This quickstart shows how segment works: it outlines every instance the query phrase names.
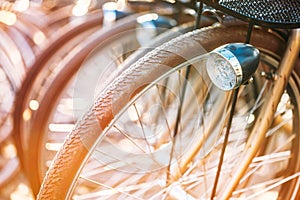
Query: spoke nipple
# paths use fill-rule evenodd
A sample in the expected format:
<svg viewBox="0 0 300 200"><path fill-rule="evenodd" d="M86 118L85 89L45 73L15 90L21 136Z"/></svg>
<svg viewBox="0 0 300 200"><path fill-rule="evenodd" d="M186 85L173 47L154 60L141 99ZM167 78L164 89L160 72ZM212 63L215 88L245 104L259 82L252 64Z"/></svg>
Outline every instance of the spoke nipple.
<svg viewBox="0 0 300 200"><path fill-rule="evenodd" d="M254 82L254 78L253 77L249 77L251 78L247 81L250 83L253 83Z"/></svg>
<svg viewBox="0 0 300 200"><path fill-rule="evenodd" d="M277 80L278 75L276 73L272 72L261 72L261 74L260 75L265 78L269 80L274 80L272 81Z"/></svg>
<svg viewBox="0 0 300 200"><path fill-rule="evenodd" d="M252 77L250 77L249 80L248 80L243 84L245 85L252 84L254 82L254 78Z"/></svg>

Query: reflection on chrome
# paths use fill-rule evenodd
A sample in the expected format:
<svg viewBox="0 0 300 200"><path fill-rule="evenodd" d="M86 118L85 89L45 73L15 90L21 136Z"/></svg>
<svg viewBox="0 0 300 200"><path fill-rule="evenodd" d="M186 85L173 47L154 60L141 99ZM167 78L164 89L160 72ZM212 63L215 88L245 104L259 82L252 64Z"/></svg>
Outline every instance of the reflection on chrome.
<svg viewBox="0 0 300 200"><path fill-rule="evenodd" d="M74 128L74 124L56 124L53 123L49 124L49 130L53 132L69 132Z"/></svg>
<svg viewBox="0 0 300 200"><path fill-rule="evenodd" d="M137 22L140 23L148 22L149 21L156 20L158 19L158 15L154 13L150 14L146 14L137 18Z"/></svg>
<svg viewBox="0 0 300 200"><path fill-rule="evenodd" d="M23 115L23 120L25 121L29 121L31 118L32 114L31 110L27 108L27 109L24 110Z"/></svg>
<svg viewBox="0 0 300 200"><path fill-rule="evenodd" d="M45 41L46 37L44 33L40 31L36 31L33 36L33 42L34 40L35 44L40 45Z"/></svg>
<svg viewBox="0 0 300 200"><path fill-rule="evenodd" d="M39 102L36 100L31 100L29 103L29 105L30 109L36 111L39 107Z"/></svg>
<svg viewBox="0 0 300 200"><path fill-rule="evenodd" d="M5 158L14 158L17 154L17 153L16 149L14 145L10 143L11 144L6 145L2 150L1 153L2 151L2 156Z"/></svg>
<svg viewBox="0 0 300 200"><path fill-rule="evenodd" d="M22 183L20 183L17 188L16 191L15 191L10 195L10 199L13 200L20 200L18 199L27 200L32 200L35 198L32 195L30 190L28 186Z"/></svg>
<svg viewBox="0 0 300 200"><path fill-rule="evenodd" d="M47 150L52 151L58 151L62 145L62 143L46 143L46 145L45 145Z"/></svg>
<svg viewBox="0 0 300 200"><path fill-rule="evenodd" d="M22 12L25 11L29 8L30 4L30 1L28 0L17 0L14 2L13 9L16 11Z"/></svg>
<svg viewBox="0 0 300 200"><path fill-rule="evenodd" d="M9 11L1 10L0 13L0 22L1 22L7 25L14 25L16 23L17 19L16 14Z"/></svg>
<svg viewBox="0 0 300 200"><path fill-rule="evenodd" d="M89 7L91 3L91 0L78 0L73 8L72 13L75 16L83 16L88 13Z"/></svg>

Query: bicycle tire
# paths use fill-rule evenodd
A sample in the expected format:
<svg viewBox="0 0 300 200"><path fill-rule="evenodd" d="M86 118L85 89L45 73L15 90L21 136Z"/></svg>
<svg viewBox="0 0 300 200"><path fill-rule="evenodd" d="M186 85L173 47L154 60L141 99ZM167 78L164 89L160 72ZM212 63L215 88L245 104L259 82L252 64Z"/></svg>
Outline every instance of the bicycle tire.
<svg viewBox="0 0 300 200"><path fill-rule="evenodd" d="M68 197L70 190L74 185L74 181L78 178L82 165L90 154L89 150L91 150L102 133L114 117L114 113L118 113L131 98L144 88L137 88L135 83L149 83L158 78L169 70L162 67L164 65L169 67L177 65L203 52L202 46L205 50L209 51L223 44L231 42L244 42L248 30L244 27L235 27L225 28L219 27L217 28L208 28L196 31L175 39L152 52L144 58L140 60L126 71L112 84L107 88L105 92L100 94L94 105L86 114L69 135L60 151L57 155L49 170L43 183L38 197L39 199L56 198L60 199ZM259 47L266 49L271 52L281 55L283 42L273 35L260 30L254 30L251 43ZM92 147L88 150L86 146ZM200 49L196 44L200 44ZM265 42L268 37L268 43Z"/></svg>

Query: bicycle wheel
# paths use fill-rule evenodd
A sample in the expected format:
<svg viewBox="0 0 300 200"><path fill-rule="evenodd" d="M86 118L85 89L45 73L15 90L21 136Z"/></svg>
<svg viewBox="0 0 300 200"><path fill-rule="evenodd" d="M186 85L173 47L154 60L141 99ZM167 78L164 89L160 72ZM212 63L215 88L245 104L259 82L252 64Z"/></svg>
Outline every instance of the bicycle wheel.
<svg viewBox="0 0 300 200"><path fill-rule="evenodd" d="M17 86L17 77L13 77L15 79L8 75L14 72L12 65L9 61L6 56L3 56L4 53L0 50L1 61L0 62L0 89L1 87L0 94L0 133L0 188L4 188L11 181L12 181L16 174L19 170L19 163L11 136L12 128L13 121L12 116L13 103ZM2 191L0 191L0 196L2 196Z"/></svg>
<svg viewBox="0 0 300 200"><path fill-rule="evenodd" d="M247 31L246 27L218 27L194 31L171 41L145 56L123 73L99 95L93 106L71 132L57 155L46 176L39 194L39 199L58 198L93 199L97 198L106 199L205 199L210 197L220 154L231 94L219 90L212 85L203 66L206 59L206 52L226 43L244 41ZM297 80L295 73L277 109L275 120L266 137L266 148L262 148L248 168L248 170L232 195L233 199L240 197L247 198L268 195L269 199L292 196L293 191L288 194L283 188L287 185L293 188L298 175L299 165L298 159L299 145L299 106L299 87L295 84ZM270 72L278 65L277 56L284 48L282 41L272 34L259 30L254 30L251 42L260 49L262 56L258 72L255 77L257 84L243 86L235 112L230 137L221 174L220 183L227 182L233 174L232 168L238 164L246 143L251 143L251 130L255 123L258 113L263 112L260 108L264 101L264 94L272 83L260 76L259 71ZM217 199L226 184L218 185ZM187 66L191 67L190 75L185 77ZM186 84L186 91L182 91L182 84ZM268 170L268 175L263 174L264 170ZM285 142L279 144L283 137Z"/></svg>
<svg viewBox="0 0 300 200"><path fill-rule="evenodd" d="M18 61L18 51L14 48L16 47L9 42L13 41L3 32L0 32L2 38L9 39L0 43L11 44L7 46L0 45L0 55L1 59L0 64L0 117L0 198L6 198L8 197L7 193L12 192L13 188L14 182L20 181L18 175L20 171L20 166L14 142L12 138L13 122L12 111L13 113L15 95L21 81L22 73L25 67L21 61L17 69L14 65L13 58ZM9 50L16 50L14 52L16 56L11 58L11 54L8 54Z"/></svg>

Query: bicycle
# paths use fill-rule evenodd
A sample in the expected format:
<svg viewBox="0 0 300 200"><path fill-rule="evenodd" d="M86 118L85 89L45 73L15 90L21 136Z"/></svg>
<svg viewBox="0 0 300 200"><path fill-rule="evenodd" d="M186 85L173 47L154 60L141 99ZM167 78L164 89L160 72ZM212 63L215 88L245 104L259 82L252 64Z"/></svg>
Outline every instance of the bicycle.
<svg viewBox="0 0 300 200"><path fill-rule="evenodd" d="M218 26L196 30L167 42L133 64L99 94L93 105L71 131L53 162L42 184L38 199L58 198L62 199L74 197L78 199L91 198L170 199L218 199L241 198L248 199L261 197L279 199L297 199L299 186L299 96L299 76L294 71L294 65L299 55L300 39L299 26L299 1L277 1L281 4L275 4L265 1L248 2L240 1L212 1L204 0L199 7L200 12L204 3L234 17L249 22L245 24L229 19L230 26ZM285 12L291 18L279 18L278 13ZM251 9L253 3L258 6L256 11ZM290 31L282 31L281 28L294 29ZM269 12L263 12L264 4ZM284 40L287 34L289 41ZM248 56L243 57L246 52Z"/></svg>

